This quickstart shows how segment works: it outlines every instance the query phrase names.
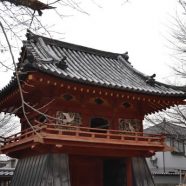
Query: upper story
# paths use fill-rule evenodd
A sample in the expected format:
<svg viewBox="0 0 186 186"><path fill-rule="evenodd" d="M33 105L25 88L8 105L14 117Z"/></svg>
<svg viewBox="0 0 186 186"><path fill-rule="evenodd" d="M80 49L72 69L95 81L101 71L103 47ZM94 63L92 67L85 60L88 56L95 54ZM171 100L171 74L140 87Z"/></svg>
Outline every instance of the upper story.
<svg viewBox="0 0 186 186"><path fill-rule="evenodd" d="M35 148L36 143L42 143L55 144L56 148L65 146L68 151L75 148L67 148L66 146L77 146L77 140L81 140L81 148L85 147L90 148L92 145L99 148L100 154L108 154L108 152L100 149L106 148L110 150L117 147L117 155L135 156L139 156L143 155L148 156L157 151L165 148L162 136L144 135L142 123L144 116L178 104L184 104L184 100L186 95L182 88L168 85L155 81L155 75L147 76L136 70L131 64L127 53L123 54L119 54L102 51L68 43L51 39L36 35L28 31L27 36L27 40L23 42L23 46L15 74L11 81L0 93L0 111L7 113L14 113L20 118L22 132L7 139L2 139L4 144L4 152L12 156L17 157L22 153L16 153L22 149L28 142L29 136L39 132L34 138L35 142L31 143ZM63 135L63 146L59 140L59 135ZM41 138L43 132L46 139L35 139L37 137ZM128 151L121 153L122 149L133 149ZM96 131L91 129L96 127ZM25 145L21 144L25 140ZM43 151L48 150L44 147ZM84 153L84 148L81 153Z"/></svg>

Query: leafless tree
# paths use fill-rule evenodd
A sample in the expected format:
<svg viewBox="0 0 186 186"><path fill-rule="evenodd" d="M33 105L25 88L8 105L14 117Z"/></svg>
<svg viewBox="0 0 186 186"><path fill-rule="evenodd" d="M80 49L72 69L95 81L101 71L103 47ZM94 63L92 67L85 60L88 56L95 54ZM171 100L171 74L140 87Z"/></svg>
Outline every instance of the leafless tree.
<svg viewBox="0 0 186 186"><path fill-rule="evenodd" d="M171 31L172 32L172 36L170 40L173 50L173 56L174 56L176 60L176 64L172 67L176 75L185 80L186 76L186 1L184 0L179 0L181 11L177 13L175 20L174 18L174 22L175 22Z"/></svg>
<svg viewBox="0 0 186 186"><path fill-rule="evenodd" d="M170 42L172 55L174 58L176 62L174 65L170 65L170 66L173 70L174 74L180 80L178 84L183 86L182 90L186 92L186 85L185 81L186 77L186 0L179 0L180 8L181 8L173 20L174 24L170 31L171 33L171 37L168 42ZM146 116L146 121L150 123L151 124L156 124L161 123L165 118L167 122L178 125L186 126L186 105L180 105L171 108L167 110L163 111L152 116Z"/></svg>
<svg viewBox="0 0 186 186"><path fill-rule="evenodd" d="M0 52L1 56L0 65L0 71L15 72L18 84L20 95L22 101L21 108L23 112L25 118L32 129L36 132L34 127L30 122L25 111L25 107L29 108L40 114L43 114L35 107L25 102L20 81L15 58L18 57L18 51L20 50L22 41L24 39L25 35L27 29L32 30L37 33L43 33L49 37L52 37L51 32L51 26L43 24L42 19L45 15L45 11L55 11L56 15L63 19L65 16L65 14L60 12L62 7L67 7L74 10L87 15L88 13L81 8L79 1L75 0L49 0L45 3L38 0L0 0ZM0 116L0 136L5 136L10 134L13 132L17 132L20 128L19 121L14 116L14 114L3 114L3 112ZM46 117L52 117L47 115L46 115Z"/></svg>
<svg viewBox="0 0 186 186"><path fill-rule="evenodd" d="M16 132L19 132L20 130L19 119L12 115L12 116L9 114L7 114L1 113L0 118L1 118L0 121L0 132L1 136L6 137L8 135L10 135Z"/></svg>
<svg viewBox="0 0 186 186"><path fill-rule="evenodd" d="M150 124L155 125L161 123L165 120L170 123L177 125L186 126L186 109L185 105L178 105L180 106L171 107L171 108L155 114L154 115L150 115L145 117L147 123Z"/></svg>

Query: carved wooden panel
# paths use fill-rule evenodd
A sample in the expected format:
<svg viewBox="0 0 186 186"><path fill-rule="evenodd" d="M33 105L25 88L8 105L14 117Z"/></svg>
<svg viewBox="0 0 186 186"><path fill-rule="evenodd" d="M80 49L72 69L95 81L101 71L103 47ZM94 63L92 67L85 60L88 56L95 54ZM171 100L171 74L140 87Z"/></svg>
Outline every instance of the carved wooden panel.
<svg viewBox="0 0 186 186"><path fill-rule="evenodd" d="M67 125L81 125L82 123L82 119L80 113L68 112L69 113L61 111L57 111L56 114L56 119L57 117L56 124Z"/></svg>
<svg viewBox="0 0 186 186"><path fill-rule="evenodd" d="M139 132L141 129L141 120L135 119L129 119L119 118L118 120L119 126L119 130L124 130L128 131Z"/></svg>

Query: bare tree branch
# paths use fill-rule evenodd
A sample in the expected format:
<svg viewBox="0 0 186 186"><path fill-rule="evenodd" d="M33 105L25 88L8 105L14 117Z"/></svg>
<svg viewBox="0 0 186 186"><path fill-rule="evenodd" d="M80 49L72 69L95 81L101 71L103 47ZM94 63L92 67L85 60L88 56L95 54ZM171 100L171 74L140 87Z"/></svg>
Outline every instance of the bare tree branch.
<svg viewBox="0 0 186 186"><path fill-rule="evenodd" d="M10 43L7 36L3 26L1 22L0 21L0 26L6 39L9 49L10 54L12 58L12 61L14 65L16 78L17 80L19 91L21 99L22 105L21 103L23 112L25 118L27 121L27 122L29 125L39 138L41 138L40 134L38 133L37 132L30 122L26 114L25 107L25 103L22 90L20 81L19 76L17 69L16 64L13 53L11 47Z"/></svg>
<svg viewBox="0 0 186 186"><path fill-rule="evenodd" d="M41 2L42 1L34 0L0 0L2 2L8 2L15 5L16 6L21 6L29 8L35 11L38 11L38 13L41 17L42 14L42 11L41 10L49 9L53 9L55 7L53 7Z"/></svg>

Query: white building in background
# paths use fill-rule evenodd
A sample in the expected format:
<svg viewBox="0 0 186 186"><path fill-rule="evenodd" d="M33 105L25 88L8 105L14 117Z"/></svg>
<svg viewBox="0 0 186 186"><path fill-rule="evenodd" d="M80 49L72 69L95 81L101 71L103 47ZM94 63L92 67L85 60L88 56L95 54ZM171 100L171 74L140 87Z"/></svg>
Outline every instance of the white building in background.
<svg viewBox="0 0 186 186"><path fill-rule="evenodd" d="M171 153L170 151L166 152L158 152L153 156L151 158L147 158L147 162L154 178L156 185L157 186L175 186L180 185L180 186L185 183L186 185L186 131L186 127L183 127L169 123L165 121L161 123L153 126L146 129L145 130L146 133L163 134L165 134L166 138L166 141L167 145L173 147L174 150Z"/></svg>
<svg viewBox="0 0 186 186"><path fill-rule="evenodd" d="M17 159L13 158L10 158L6 156L1 155L0 158L0 186L9 186L11 184L11 180L13 176L15 168L17 163Z"/></svg>

